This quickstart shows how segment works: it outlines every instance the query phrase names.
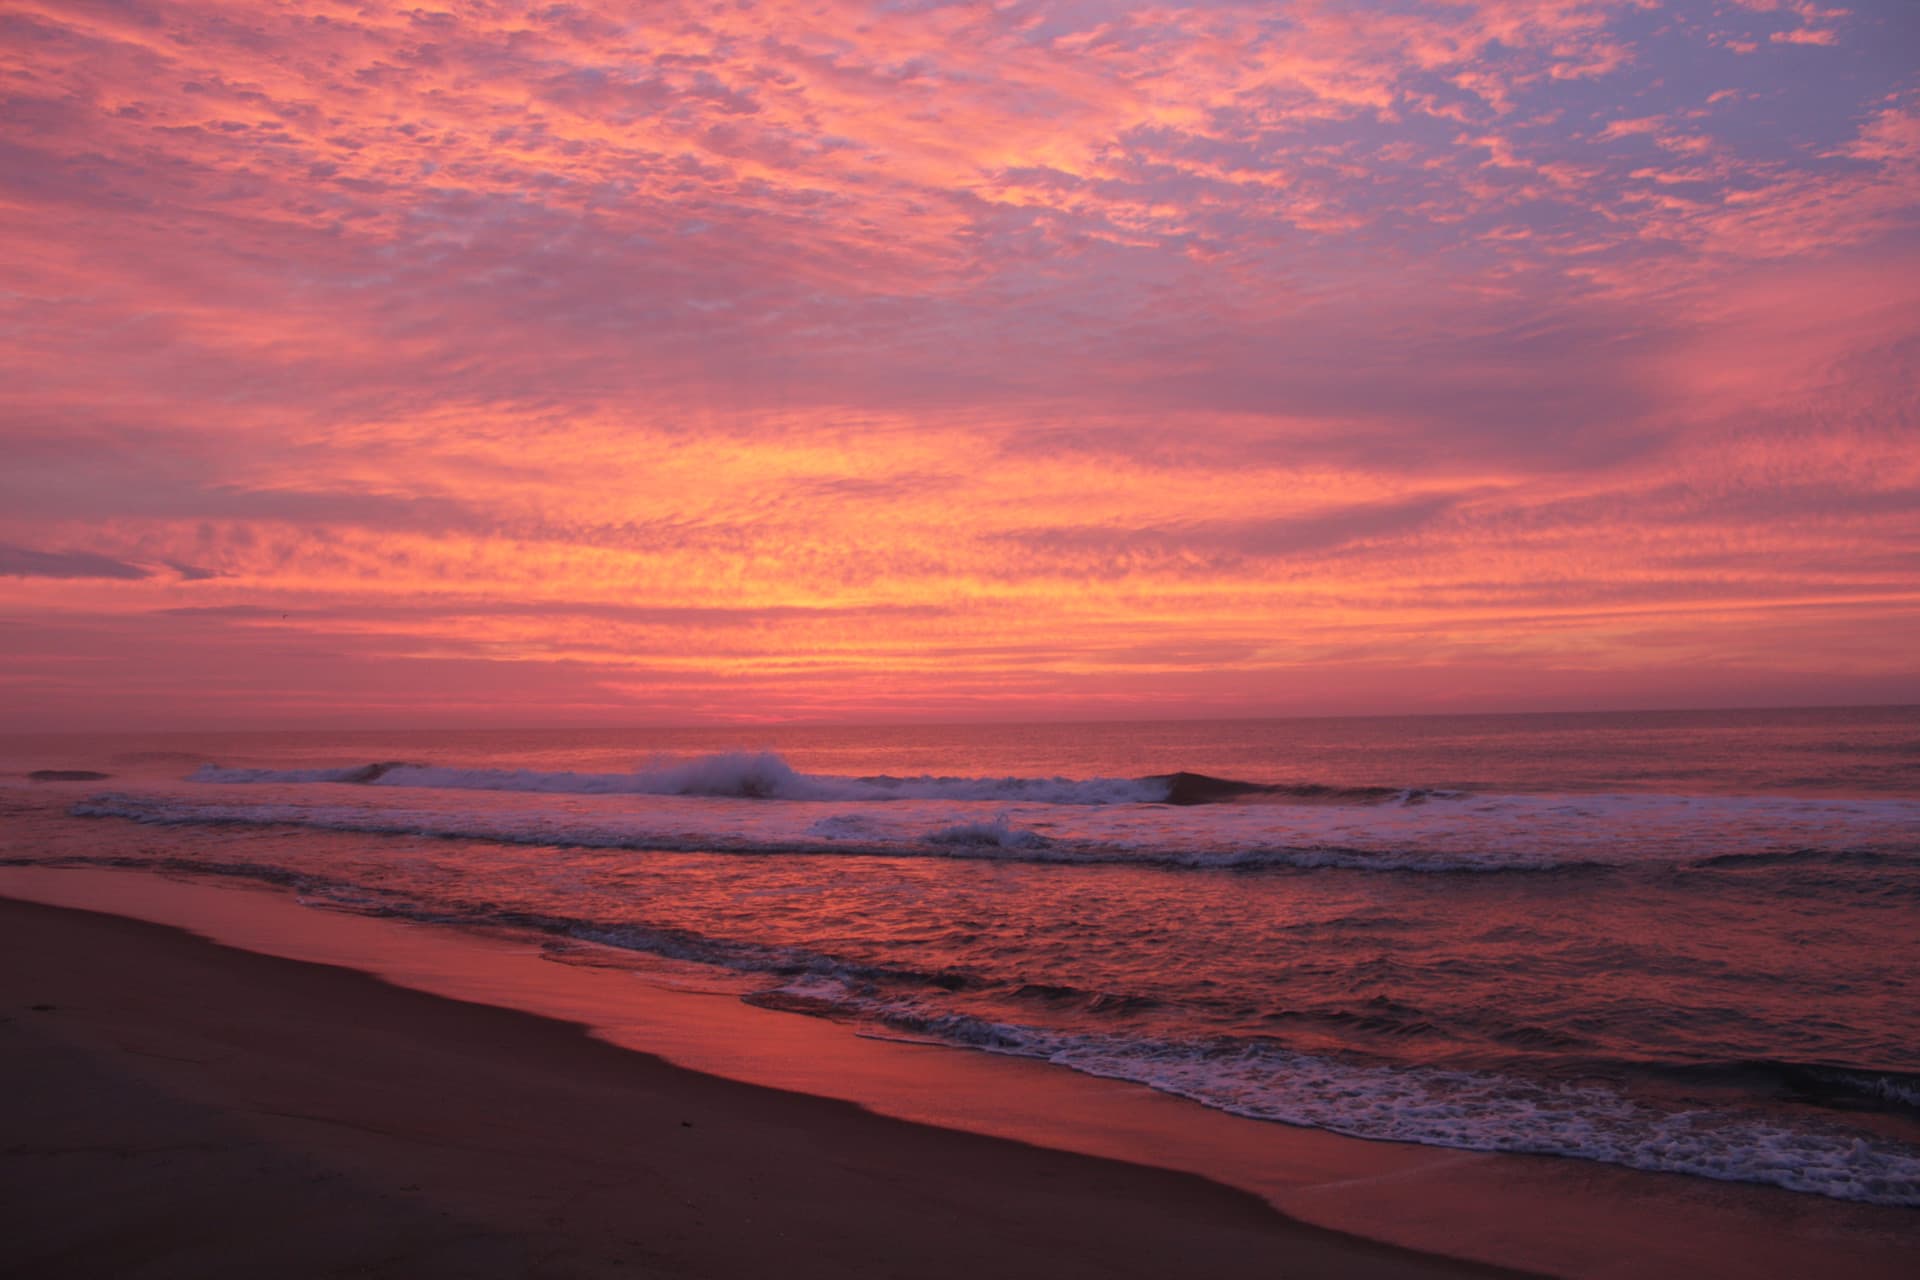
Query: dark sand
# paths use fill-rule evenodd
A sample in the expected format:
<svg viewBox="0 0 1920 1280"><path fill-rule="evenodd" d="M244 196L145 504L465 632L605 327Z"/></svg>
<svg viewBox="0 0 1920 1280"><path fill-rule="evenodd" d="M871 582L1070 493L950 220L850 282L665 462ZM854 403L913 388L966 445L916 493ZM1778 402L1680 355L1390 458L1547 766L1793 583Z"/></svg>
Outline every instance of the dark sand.
<svg viewBox="0 0 1920 1280"><path fill-rule="evenodd" d="M1451 1276L1501 1274L1312 1227L1285 1218L1254 1196L1194 1176L889 1119L839 1101L718 1079L597 1041L572 1024L405 990L350 970L253 954L141 921L0 899L0 1275L783 1276Z"/></svg>

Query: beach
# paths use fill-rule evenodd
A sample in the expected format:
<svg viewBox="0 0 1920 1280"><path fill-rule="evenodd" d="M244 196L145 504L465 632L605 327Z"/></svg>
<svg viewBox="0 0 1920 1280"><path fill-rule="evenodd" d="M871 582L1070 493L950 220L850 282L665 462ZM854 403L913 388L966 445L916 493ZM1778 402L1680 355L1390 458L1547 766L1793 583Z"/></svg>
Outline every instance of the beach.
<svg viewBox="0 0 1920 1280"><path fill-rule="evenodd" d="M601 1043L564 1023L404 990L344 969L257 956L139 921L10 901L0 902L9 1128L3 1166L8 1275L921 1275L1467 1276L1493 1273L1290 1222L1250 1195L1185 1175L896 1121L841 1102L721 1080Z"/></svg>
<svg viewBox="0 0 1920 1280"><path fill-rule="evenodd" d="M0 451L0 1276L1146 1277L1540 1275L1579 1280L1907 1280L1920 1274L1920 478L1913 377L1920 321L1920 1L912 0L24 3L7 7Z"/></svg>
<svg viewBox="0 0 1920 1280"><path fill-rule="evenodd" d="M1166 724L1123 727L205 734L0 740L0 1016L10 1041L4 1194L8 1274L232 1274L1143 1275L1528 1273L1594 1280L1907 1275L1920 1244L1920 1142L1910 910L1920 887L1913 711L1838 711L1705 715Z"/></svg>
<svg viewBox="0 0 1920 1280"><path fill-rule="evenodd" d="M1920 1275L1920 476L1913 379L1920 325L1920 0L1558 0L836 0L466 3L25 0L6 9L0 459L0 1276L1338 1276L1534 1274L1578 1280L1905 1280Z"/></svg>
<svg viewBox="0 0 1920 1280"><path fill-rule="evenodd" d="M1442 1151L1249 1122L1134 1086L945 1048L860 1039L829 1023L635 982L631 974L547 963L498 939L309 910L285 895L115 872L8 868L0 878L0 1027L11 1116L2 1177L11 1275L752 1275L1491 1275L1501 1268L1582 1276L1903 1274L1920 1234L1911 1212L1561 1160ZM1384 1243L1391 1240L1478 1259L1460 1262Z"/></svg>

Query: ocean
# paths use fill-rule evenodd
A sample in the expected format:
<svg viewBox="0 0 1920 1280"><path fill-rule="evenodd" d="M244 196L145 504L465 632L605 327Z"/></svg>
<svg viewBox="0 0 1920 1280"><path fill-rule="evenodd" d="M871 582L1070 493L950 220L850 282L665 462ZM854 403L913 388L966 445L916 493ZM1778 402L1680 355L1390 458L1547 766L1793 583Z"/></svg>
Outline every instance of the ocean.
<svg viewBox="0 0 1920 1280"><path fill-rule="evenodd" d="M1920 708L956 726L63 736L0 738L0 864L128 867L281 885L315 908L514 934L559 963L615 967L845 1024L856 1034L927 1041L1136 1082L1253 1119L1446 1147L1553 1154L1880 1204L1920 1205Z"/></svg>

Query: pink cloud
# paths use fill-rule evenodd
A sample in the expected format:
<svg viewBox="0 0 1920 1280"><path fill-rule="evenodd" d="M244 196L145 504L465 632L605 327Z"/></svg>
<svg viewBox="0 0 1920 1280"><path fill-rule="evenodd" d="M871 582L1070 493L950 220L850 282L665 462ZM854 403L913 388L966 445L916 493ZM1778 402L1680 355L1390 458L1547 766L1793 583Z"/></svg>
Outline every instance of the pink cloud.
<svg viewBox="0 0 1920 1280"><path fill-rule="evenodd" d="M25 4L0 29L9 129L0 164L7 470L0 480L0 605L35 705L48 716L118 689L162 717L170 688L212 678L233 717L252 704L316 716L356 695L383 714L455 714L463 699L693 716L994 708L1220 706L1229 689L1384 679L1447 651L1484 694L1574 698L1614 675L1663 690L1734 625L1780 689L1809 631L1765 620L1798 609L1860 647L1862 679L1891 689L1909 669L1897 557L1913 536L1901 398L1911 367L1919 132L1910 74L1867 58L1854 34L1898 12L1753 1L1681 22L1611 1L1142 6L507 4L440 16L393 5ZM114 674L113 646L151 646L152 672ZM1638 662L1632 646L1657 631L1675 666ZM1592 660L1556 685L1568 644Z"/></svg>

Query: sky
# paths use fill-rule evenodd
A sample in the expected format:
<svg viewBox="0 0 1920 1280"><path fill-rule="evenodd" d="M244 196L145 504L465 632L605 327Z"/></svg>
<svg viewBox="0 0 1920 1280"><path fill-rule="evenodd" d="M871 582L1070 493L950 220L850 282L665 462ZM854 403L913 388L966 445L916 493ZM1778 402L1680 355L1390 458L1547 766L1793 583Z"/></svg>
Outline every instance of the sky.
<svg viewBox="0 0 1920 1280"><path fill-rule="evenodd" d="M8 0L0 38L0 726L22 728L537 725L1168 717L1920 702L1920 7L1909 0L1386 0L613 3Z"/></svg>

